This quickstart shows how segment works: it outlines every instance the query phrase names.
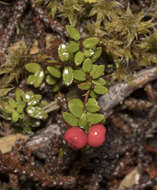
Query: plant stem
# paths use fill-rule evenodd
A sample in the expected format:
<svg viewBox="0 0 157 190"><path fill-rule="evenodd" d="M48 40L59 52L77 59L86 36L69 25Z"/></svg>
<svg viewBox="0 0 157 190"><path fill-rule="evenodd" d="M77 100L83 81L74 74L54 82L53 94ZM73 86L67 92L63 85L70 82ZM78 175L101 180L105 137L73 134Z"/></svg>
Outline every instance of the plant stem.
<svg viewBox="0 0 157 190"><path fill-rule="evenodd" d="M47 105L45 106L44 107L44 111L47 113L51 112L60 108L60 107L57 102L56 100L54 101L53 101Z"/></svg>

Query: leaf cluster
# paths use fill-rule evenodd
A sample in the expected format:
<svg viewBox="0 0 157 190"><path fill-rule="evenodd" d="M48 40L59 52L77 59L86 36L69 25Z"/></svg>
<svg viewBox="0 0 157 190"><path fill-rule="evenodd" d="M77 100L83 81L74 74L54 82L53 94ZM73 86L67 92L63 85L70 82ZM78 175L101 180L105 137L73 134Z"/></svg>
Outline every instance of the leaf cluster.
<svg viewBox="0 0 157 190"><path fill-rule="evenodd" d="M67 123L71 126L80 126L80 127L85 129L88 132L89 129L92 124L96 124L99 123L104 122L104 115L99 113L97 113L100 109L98 103L95 98L89 98L86 104L83 103L81 99L77 98L73 98L75 99L71 99L68 103L68 107L70 112L63 112L63 117L66 123Z"/></svg>
<svg viewBox="0 0 157 190"><path fill-rule="evenodd" d="M31 117L36 119L40 119L43 120L47 118L47 115L43 109L43 107L41 103L41 100L42 96L38 94L34 94L32 91L24 92L22 89L18 88L15 91L15 98L12 98L12 97L8 99L8 102L5 102L3 109L4 109L4 112L8 114L8 119L12 121L12 122L16 122L21 119L24 119L25 115L26 114Z"/></svg>

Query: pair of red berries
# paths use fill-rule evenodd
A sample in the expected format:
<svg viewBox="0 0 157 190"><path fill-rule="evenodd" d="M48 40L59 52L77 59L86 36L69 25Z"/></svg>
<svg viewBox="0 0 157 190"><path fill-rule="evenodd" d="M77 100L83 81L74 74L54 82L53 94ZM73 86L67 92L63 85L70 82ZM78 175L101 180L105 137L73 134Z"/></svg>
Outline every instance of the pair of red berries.
<svg viewBox="0 0 157 190"><path fill-rule="evenodd" d="M75 149L80 149L84 147L87 144L92 147L97 147L101 146L104 142L106 137L106 129L103 125L99 124L95 125L92 125L89 131L89 132L88 136L80 127L72 127L68 129L64 135L64 139L67 143L70 146Z"/></svg>

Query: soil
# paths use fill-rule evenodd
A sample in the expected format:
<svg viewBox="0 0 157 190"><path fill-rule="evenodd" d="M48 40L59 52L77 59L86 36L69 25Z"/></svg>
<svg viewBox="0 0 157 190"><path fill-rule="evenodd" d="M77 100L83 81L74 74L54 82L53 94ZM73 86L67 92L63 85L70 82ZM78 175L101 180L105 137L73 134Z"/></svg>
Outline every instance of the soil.
<svg viewBox="0 0 157 190"><path fill-rule="evenodd" d="M91 148L87 147L81 150L76 151L67 146L63 140L63 136L67 128L62 118L60 113L56 111L51 113L49 119L42 123L39 128L34 128L33 131L35 139L31 138L28 142L20 139L16 142L13 148L10 152L0 154L0 189L3 190L11 189L16 190L47 190L51 189L66 190L72 189L79 190L152 190L157 190L157 122L157 80L151 80L141 87L134 89L132 93L121 102L113 108L112 113L107 119L105 123L107 130L106 142L101 146L97 148ZM6 57L8 48L20 40L24 40L28 49L34 51L44 52L46 44L44 39L48 33L53 35L55 44L51 43L51 49L47 49L47 54L51 54L55 55L56 51L56 47L64 38L65 32L63 30L64 23L60 23L58 18L57 26L52 32L53 24L52 28L46 24L47 19L44 24L40 16L35 13L40 10L26 0L10 1L2 1L0 3L0 47L1 53L0 62L3 63ZM133 12L137 12L142 9L147 10L152 2L151 0L132 0L134 1L117 0L125 9L129 2ZM2 119L2 123L6 128L1 127L0 132L1 138L17 132L16 129L10 129ZM42 92L47 100L53 97L51 89L47 88ZM38 48L32 50L32 46L35 40L38 40ZM60 97L61 105L66 107L66 103L63 97ZM70 89L66 88L60 92L65 93ZM58 129L54 128L54 124L60 128ZM44 142L44 137L49 139ZM37 141L41 138L41 142ZM21 81L21 86L24 85Z"/></svg>

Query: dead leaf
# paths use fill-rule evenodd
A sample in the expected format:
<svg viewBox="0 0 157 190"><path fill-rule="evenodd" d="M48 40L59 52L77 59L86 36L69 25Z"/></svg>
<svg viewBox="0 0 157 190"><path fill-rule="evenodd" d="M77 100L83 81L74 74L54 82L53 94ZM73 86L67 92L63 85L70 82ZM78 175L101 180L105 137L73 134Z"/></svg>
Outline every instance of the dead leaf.
<svg viewBox="0 0 157 190"><path fill-rule="evenodd" d="M0 150L3 154L11 151L12 147L15 145L16 141L20 139L24 139L26 142L29 138L29 136L21 134L13 134L15 135L10 135L0 138Z"/></svg>
<svg viewBox="0 0 157 190"><path fill-rule="evenodd" d="M31 55L39 53L38 41L36 39L33 44L31 50L30 48L30 53Z"/></svg>
<svg viewBox="0 0 157 190"><path fill-rule="evenodd" d="M121 182L119 186L118 190L122 190L126 188L127 186L128 188L135 184L138 184L140 178L140 174L137 167L133 169L129 174L125 176L123 180Z"/></svg>

